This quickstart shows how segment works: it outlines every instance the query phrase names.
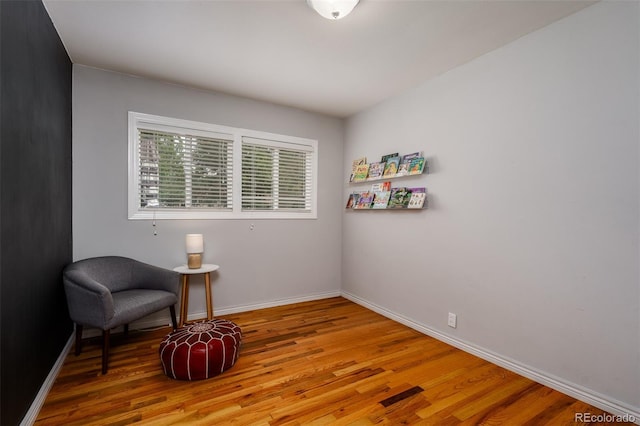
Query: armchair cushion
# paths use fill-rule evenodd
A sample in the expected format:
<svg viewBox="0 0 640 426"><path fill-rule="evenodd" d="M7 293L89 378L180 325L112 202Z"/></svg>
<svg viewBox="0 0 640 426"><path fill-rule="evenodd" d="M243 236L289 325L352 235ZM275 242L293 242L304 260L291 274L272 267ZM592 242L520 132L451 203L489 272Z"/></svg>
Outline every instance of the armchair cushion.
<svg viewBox="0 0 640 426"><path fill-rule="evenodd" d="M129 290L118 292L112 294L114 309L114 315L111 320L106 323L104 329L109 328L113 328L123 324L127 324L131 322L170 306L177 303L177 298L174 294L161 290L151 290L144 289L140 290Z"/></svg>

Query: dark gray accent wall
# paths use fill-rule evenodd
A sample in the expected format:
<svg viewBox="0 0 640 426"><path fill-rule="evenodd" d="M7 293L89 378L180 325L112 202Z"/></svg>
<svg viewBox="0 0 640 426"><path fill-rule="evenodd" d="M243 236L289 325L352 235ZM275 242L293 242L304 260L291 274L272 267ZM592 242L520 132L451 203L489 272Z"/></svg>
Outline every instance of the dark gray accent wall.
<svg viewBox="0 0 640 426"><path fill-rule="evenodd" d="M72 82L72 64L41 1L0 1L0 234L0 425L18 424L25 415L72 333L72 324L68 316L61 278L61 269L72 260L71 198Z"/></svg>

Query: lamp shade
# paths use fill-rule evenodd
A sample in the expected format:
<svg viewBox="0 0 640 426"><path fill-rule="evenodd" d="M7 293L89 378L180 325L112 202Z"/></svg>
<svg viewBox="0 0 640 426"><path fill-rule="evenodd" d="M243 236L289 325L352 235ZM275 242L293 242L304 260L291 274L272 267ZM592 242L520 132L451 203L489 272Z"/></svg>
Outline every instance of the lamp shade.
<svg viewBox="0 0 640 426"><path fill-rule="evenodd" d="M203 235L201 234L186 234L186 253L204 253L204 248Z"/></svg>
<svg viewBox="0 0 640 426"><path fill-rule="evenodd" d="M358 4L359 0L307 0L308 5L316 11L320 15L328 19L335 20L340 19L348 15L355 7Z"/></svg>

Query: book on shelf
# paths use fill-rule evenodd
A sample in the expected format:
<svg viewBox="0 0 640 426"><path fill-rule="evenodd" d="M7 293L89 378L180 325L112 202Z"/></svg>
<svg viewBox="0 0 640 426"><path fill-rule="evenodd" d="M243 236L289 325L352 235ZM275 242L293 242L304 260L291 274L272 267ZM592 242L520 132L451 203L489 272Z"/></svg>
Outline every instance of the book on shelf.
<svg viewBox="0 0 640 426"><path fill-rule="evenodd" d="M381 178L383 173L386 162L376 162L370 164L369 167L368 175L368 179L377 179Z"/></svg>
<svg viewBox="0 0 640 426"><path fill-rule="evenodd" d="M391 209L403 208L407 208L411 195L411 193L409 189L405 187L398 187L391 189L390 199L388 203L388 208Z"/></svg>
<svg viewBox="0 0 640 426"><path fill-rule="evenodd" d="M367 164L366 157L362 157L357 159L353 160L352 165L352 171L350 177L350 182L353 182L355 175L356 170L359 165Z"/></svg>
<svg viewBox="0 0 640 426"><path fill-rule="evenodd" d="M422 152L416 152L408 154L402 156L402 162L405 162L410 163L411 160L415 158L422 157Z"/></svg>
<svg viewBox="0 0 640 426"><path fill-rule="evenodd" d="M390 191L375 191L374 194L373 202L372 207L374 209L386 209L390 198Z"/></svg>
<svg viewBox="0 0 640 426"><path fill-rule="evenodd" d="M346 206L347 209L353 209L358 200L360 195L360 193L353 193L349 195Z"/></svg>
<svg viewBox="0 0 640 426"><path fill-rule="evenodd" d="M423 187L419 188L408 188L411 193L407 207L407 208L412 209L419 209L423 208L425 203L426 197L426 188Z"/></svg>
<svg viewBox="0 0 640 426"><path fill-rule="evenodd" d="M396 176L405 176L409 175L409 170L410 164L411 163L402 161L403 162L400 162Z"/></svg>
<svg viewBox="0 0 640 426"><path fill-rule="evenodd" d="M411 175L422 174L424 169L425 163L425 158L423 157L416 157L411 160L409 167L409 174Z"/></svg>
<svg viewBox="0 0 640 426"><path fill-rule="evenodd" d="M400 162L396 176L404 176L409 175L410 166L413 159L418 158L422 156L421 152L414 152L414 153L403 155Z"/></svg>
<svg viewBox="0 0 640 426"><path fill-rule="evenodd" d="M372 206L374 194L371 192L367 191L360 194L359 198L355 206L354 205L354 209L368 209Z"/></svg>
<svg viewBox="0 0 640 426"><path fill-rule="evenodd" d="M399 153L395 152L397 153L388 154L381 157L381 162L382 162L386 163L389 158L395 157L399 156Z"/></svg>
<svg viewBox="0 0 640 426"><path fill-rule="evenodd" d="M356 167L356 169L354 177L353 182L360 182L365 181L368 175L369 168L369 164L361 164Z"/></svg>
<svg viewBox="0 0 640 426"><path fill-rule="evenodd" d="M383 175L383 177L391 177L395 176L398 170L399 165L400 161L400 157L398 156L394 156L396 157L391 157L387 159L384 170Z"/></svg>
<svg viewBox="0 0 640 426"><path fill-rule="evenodd" d="M371 192L384 191L390 191L391 189L391 181L384 181L386 182L382 182L374 184L373 184L371 188Z"/></svg>

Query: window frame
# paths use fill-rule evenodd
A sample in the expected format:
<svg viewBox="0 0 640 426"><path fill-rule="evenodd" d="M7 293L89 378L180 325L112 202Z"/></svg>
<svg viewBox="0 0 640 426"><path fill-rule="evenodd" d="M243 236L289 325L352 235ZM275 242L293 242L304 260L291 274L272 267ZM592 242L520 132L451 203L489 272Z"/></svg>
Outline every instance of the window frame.
<svg viewBox="0 0 640 426"><path fill-rule="evenodd" d="M128 111L128 220L172 219L317 219L318 144L317 140L200 122ZM228 136L233 140L232 191L232 206L231 210L203 209L192 210L179 208L173 209L140 207L138 190L140 183L139 175L138 128L173 131L182 129L187 133L197 136L213 137ZM285 210L242 210L242 148L243 138L273 141L274 146L304 147L311 154L311 176L310 209L305 211Z"/></svg>

